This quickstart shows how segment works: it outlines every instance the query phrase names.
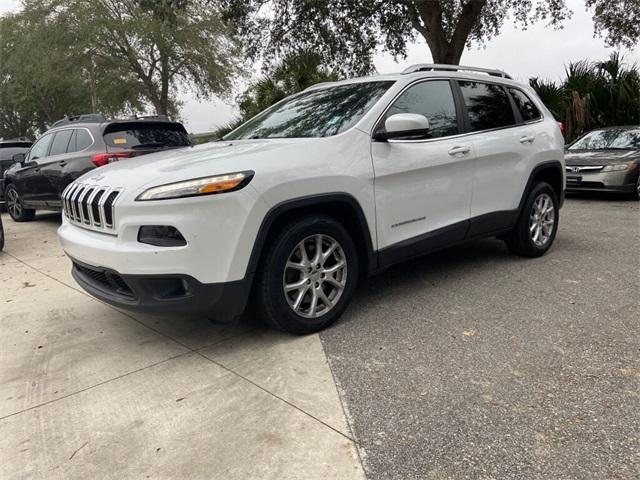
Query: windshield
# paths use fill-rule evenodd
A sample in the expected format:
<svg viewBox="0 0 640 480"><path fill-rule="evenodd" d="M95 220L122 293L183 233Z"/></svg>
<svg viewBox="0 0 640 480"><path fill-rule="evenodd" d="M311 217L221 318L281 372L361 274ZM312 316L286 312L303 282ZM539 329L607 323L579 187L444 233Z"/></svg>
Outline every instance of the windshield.
<svg viewBox="0 0 640 480"><path fill-rule="evenodd" d="M362 117L382 96L394 82L390 81L377 81L362 83L353 83L333 86L306 91L287 99L257 116L226 136L224 140L280 138L325 137L341 133L357 123Z"/></svg>
<svg viewBox="0 0 640 480"><path fill-rule="evenodd" d="M598 150L621 149L640 149L640 129L609 129L590 132L570 146L568 150Z"/></svg>

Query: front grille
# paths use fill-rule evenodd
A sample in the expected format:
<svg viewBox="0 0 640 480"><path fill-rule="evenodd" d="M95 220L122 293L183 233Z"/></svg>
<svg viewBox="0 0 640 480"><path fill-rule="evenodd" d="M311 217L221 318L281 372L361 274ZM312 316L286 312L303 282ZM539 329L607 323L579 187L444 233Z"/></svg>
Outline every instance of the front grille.
<svg viewBox="0 0 640 480"><path fill-rule="evenodd" d="M588 165L586 166L566 166L566 171L572 173L592 173L600 171L605 167L602 165Z"/></svg>
<svg viewBox="0 0 640 480"><path fill-rule="evenodd" d="M94 185L78 183L71 183L64 191L62 195L63 212L67 219L72 223L78 226L101 232L115 235L117 233L115 227L115 205L122 191L121 189L116 189Z"/></svg>
<svg viewBox="0 0 640 480"><path fill-rule="evenodd" d="M88 267L74 262L74 267L78 273L80 275L88 282L98 286L104 290L122 296L133 298L135 298L134 293L121 276L116 273L100 269Z"/></svg>

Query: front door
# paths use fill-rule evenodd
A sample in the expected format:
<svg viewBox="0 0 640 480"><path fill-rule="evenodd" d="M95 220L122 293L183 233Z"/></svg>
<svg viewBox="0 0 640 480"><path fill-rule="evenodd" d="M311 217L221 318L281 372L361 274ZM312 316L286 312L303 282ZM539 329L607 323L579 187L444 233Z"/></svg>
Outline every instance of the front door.
<svg viewBox="0 0 640 480"><path fill-rule="evenodd" d="M410 113L421 114L428 118L430 125L429 133L426 139L398 139L372 143L372 155L375 173L375 187L378 245L381 263L391 263L420 253L425 250L442 247L464 239L470 215L474 162L473 146L468 138L460 135L463 127L459 115L460 107L455 100L451 81L445 79L424 80L411 85L397 98L380 121L375 131L383 129L386 118L396 113Z"/></svg>
<svg viewBox="0 0 640 480"><path fill-rule="evenodd" d="M17 176L18 189L23 199L29 203L34 202L40 206L42 201L42 193L47 187L42 183L46 181L41 172L42 167L46 164L50 148L54 134L46 134L36 141L28 153L23 163L24 167Z"/></svg>
<svg viewBox="0 0 640 480"><path fill-rule="evenodd" d="M57 184L62 171L70 159L67 151L74 131L71 129L56 131L49 154L45 163L41 166L42 184L42 190L41 195L43 200L46 201L48 206L59 206L60 202Z"/></svg>

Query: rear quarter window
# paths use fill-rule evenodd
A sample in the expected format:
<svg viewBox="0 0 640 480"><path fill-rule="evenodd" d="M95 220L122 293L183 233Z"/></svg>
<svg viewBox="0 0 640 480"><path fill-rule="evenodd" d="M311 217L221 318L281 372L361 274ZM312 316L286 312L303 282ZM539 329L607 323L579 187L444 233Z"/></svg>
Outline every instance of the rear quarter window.
<svg viewBox="0 0 640 480"><path fill-rule="evenodd" d="M524 122L534 121L542 118L542 114L533 102L523 91L514 88L510 88L509 91L521 115Z"/></svg>
<svg viewBox="0 0 640 480"><path fill-rule="evenodd" d="M153 124L131 123L111 124L105 129L104 140L108 147L114 148L127 149L139 147L140 148L147 146L151 148L187 146L191 144L189 136L183 126L179 124Z"/></svg>

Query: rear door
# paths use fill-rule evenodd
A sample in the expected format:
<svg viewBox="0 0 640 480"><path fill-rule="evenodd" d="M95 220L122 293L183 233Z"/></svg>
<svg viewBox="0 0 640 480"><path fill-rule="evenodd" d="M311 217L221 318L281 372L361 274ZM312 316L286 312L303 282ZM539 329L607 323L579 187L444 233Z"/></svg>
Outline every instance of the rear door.
<svg viewBox="0 0 640 480"><path fill-rule="evenodd" d="M48 173L50 182L55 193L53 199L54 205L59 206L62 192L69 184L81 176L95 167L91 159L92 154L96 153L94 148L95 142L93 135L88 128L82 127L73 128L72 134L65 153L57 158L57 164Z"/></svg>
<svg viewBox="0 0 640 480"><path fill-rule="evenodd" d="M523 124L505 87L491 82L464 80L459 80L458 83L464 104L465 119L476 156L473 180L473 194L471 208L471 222L469 236L500 230L509 226L517 217L517 210L522 194L531 156L535 150L536 133L534 128Z"/></svg>
<svg viewBox="0 0 640 480"><path fill-rule="evenodd" d="M466 231L470 212L474 155L471 140L462 134L462 126L459 121L460 112L452 82L447 79L429 79L414 83L401 93L381 119L376 129L384 128L384 122L388 116L398 113L414 113L426 116L431 123L428 138L419 140L411 139L400 139L372 143L372 155L375 173L375 190L378 242L382 261L391 263L448 243L462 240Z"/></svg>

